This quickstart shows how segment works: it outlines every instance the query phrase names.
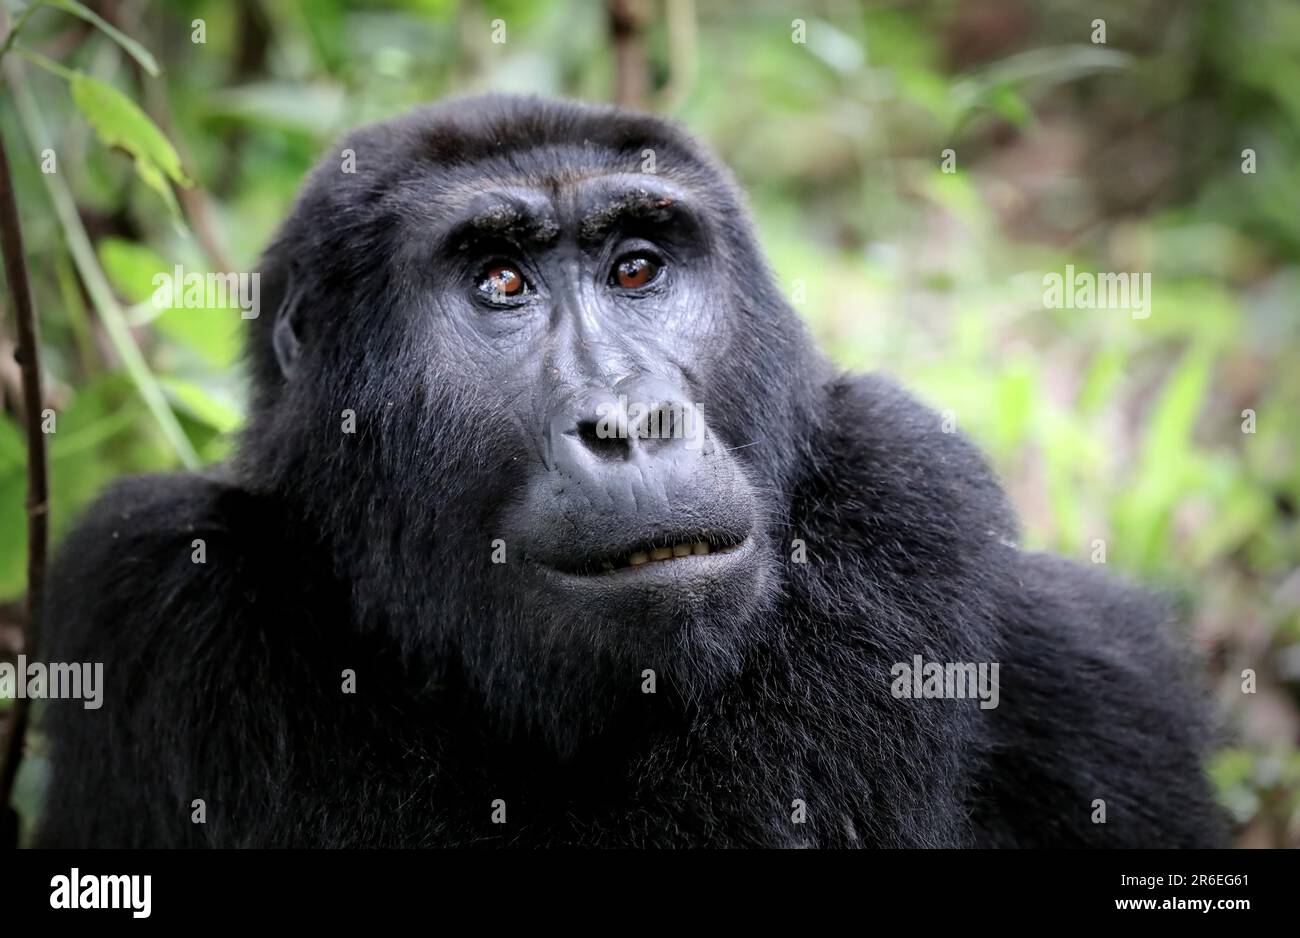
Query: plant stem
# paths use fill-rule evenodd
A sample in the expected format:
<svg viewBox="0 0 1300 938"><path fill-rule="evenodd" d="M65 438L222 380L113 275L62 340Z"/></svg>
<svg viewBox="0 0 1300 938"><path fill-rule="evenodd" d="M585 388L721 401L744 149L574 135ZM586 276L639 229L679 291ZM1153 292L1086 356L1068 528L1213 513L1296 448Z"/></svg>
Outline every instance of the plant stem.
<svg viewBox="0 0 1300 938"><path fill-rule="evenodd" d="M20 45L15 47L17 52L29 61L43 69L65 80L72 81L77 73L67 68L32 49Z"/></svg>
<svg viewBox="0 0 1300 938"><path fill-rule="evenodd" d="M0 48L0 60L8 52L13 45L19 33L29 17L38 9L44 6L45 0L34 0L19 16L13 27L9 32Z"/></svg>
<svg viewBox="0 0 1300 938"><path fill-rule="evenodd" d="M12 296L16 322L17 356L22 376L23 398L22 412L27 442L28 490L27 494L28 552L26 614L23 649L26 655L35 655L35 623L45 576L48 529L48 484L45 436L42 430L42 405L39 331L32 300L17 206L7 153L0 135L0 240L7 283ZM10 813L11 796L21 759L29 713L29 700L21 695L14 703L4 752L0 756L0 809ZM16 819L11 814L6 825L12 824L16 837Z"/></svg>

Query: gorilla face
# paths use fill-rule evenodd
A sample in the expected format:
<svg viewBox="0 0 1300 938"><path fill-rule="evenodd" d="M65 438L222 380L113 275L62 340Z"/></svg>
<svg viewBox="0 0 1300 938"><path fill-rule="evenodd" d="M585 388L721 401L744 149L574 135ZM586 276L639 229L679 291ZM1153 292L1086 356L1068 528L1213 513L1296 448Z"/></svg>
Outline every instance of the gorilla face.
<svg viewBox="0 0 1300 938"><path fill-rule="evenodd" d="M697 371L705 366L707 348L725 340L729 304L711 246L713 237L689 194L667 180L610 173L520 182L468 193L435 235L437 281L431 284L433 346L473 360L479 373L472 379L501 390L509 402L504 413L483 414L485 426L499 425L527 446L517 483L496 524L506 545L516 545L525 563L519 573L546 591L548 606L569 617L600 617L619 629L679 629L686 614L738 602L753 594L759 564L755 549L755 494L724 444L710 429Z"/></svg>
<svg viewBox="0 0 1300 938"><path fill-rule="evenodd" d="M252 350L261 402L241 455L247 475L301 504L304 519L328 544L364 620L395 630L438 681L457 660L467 681L514 723L541 724L551 739L571 744L612 719L652 668L684 699L706 692L737 667L776 582L771 526L783 513L785 433L801 424L785 414L807 341L776 295L724 174L671 127L650 118L603 109L502 99L468 99L365 130L348 142L358 155L358 179L321 165L264 265L280 299L275 322L258 322ZM356 433L338 432L339 415L355 414ZM637 172L648 151L656 156L656 172Z"/></svg>

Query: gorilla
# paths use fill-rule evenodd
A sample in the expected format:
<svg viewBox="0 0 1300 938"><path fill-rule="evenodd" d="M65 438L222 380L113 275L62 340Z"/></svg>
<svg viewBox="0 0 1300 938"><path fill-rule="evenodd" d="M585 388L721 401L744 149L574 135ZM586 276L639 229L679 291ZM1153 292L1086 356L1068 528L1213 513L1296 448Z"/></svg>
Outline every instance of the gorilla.
<svg viewBox="0 0 1300 938"><path fill-rule="evenodd" d="M103 707L53 701L46 714L52 774L37 843L50 846L1185 847L1220 843L1221 822L1201 766L1211 727L1193 662L1172 636L1164 603L1091 568L1021 549L1009 504L979 452L885 376L841 373L815 347L767 267L733 178L685 132L660 118L604 106L483 95L439 103L350 134L354 172L333 151L314 170L260 264L262 311L249 333L250 415L230 463L205 472L123 479L106 491L60 546L41 617L47 658L104 663Z"/></svg>

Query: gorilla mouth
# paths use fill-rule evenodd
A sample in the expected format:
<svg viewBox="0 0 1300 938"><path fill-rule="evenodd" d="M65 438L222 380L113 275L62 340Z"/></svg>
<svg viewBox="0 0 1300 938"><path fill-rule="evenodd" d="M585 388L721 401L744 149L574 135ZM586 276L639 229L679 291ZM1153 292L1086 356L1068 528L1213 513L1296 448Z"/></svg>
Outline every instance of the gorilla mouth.
<svg viewBox="0 0 1300 938"><path fill-rule="evenodd" d="M618 575L623 572L642 568L679 564L682 560L698 562L702 558L735 552L748 541L748 534L740 535L718 532L706 532L696 537L680 535L646 541L620 551L580 559L575 562L557 564L556 568L569 575L582 576Z"/></svg>

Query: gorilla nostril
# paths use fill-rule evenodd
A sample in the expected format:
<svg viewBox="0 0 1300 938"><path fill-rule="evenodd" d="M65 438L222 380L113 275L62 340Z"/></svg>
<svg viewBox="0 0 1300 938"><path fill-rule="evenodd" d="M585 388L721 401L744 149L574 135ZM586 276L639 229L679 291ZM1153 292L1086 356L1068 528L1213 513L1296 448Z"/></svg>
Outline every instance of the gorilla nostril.
<svg viewBox="0 0 1300 938"><path fill-rule="evenodd" d="M676 447L681 445L683 441L690 441L695 437L696 423L700 418L689 405L677 402L663 402L649 409L638 423L636 432L638 439L644 447L651 451L663 447Z"/></svg>
<svg viewBox="0 0 1300 938"><path fill-rule="evenodd" d="M610 433L608 427L601 426L601 422L595 420L579 421L575 429L567 431L567 435L575 436L590 453L603 460L612 461L625 461L630 455L630 447L628 441Z"/></svg>

